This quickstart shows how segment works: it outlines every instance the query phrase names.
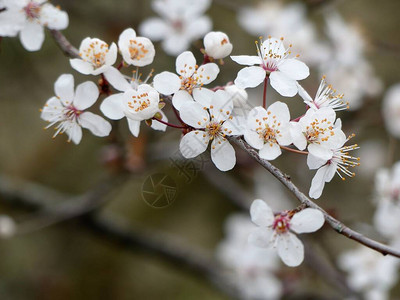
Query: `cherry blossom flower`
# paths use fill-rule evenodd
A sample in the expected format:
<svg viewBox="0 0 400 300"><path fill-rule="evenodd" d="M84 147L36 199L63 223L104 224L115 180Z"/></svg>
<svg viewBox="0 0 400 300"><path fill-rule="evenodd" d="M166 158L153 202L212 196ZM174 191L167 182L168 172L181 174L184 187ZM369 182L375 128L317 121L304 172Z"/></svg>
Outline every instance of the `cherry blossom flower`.
<svg viewBox="0 0 400 300"><path fill-rule="evenodd" d="M179 110L184 103L189 102L193 102L193 99L205 106L209 107L210 103L209 102L212 96L212 91L203 87L203 85L208 84L215 80L219 72L219 67L214 63L209 63L200 66L196 65L196 60L192 52L188 51L185 51L176 58L176 71L179 75L166 71L156 75L154 78L154 88L159 92L165 95L173 95L172 102L175 108Z"/></svg>
<svg viewBox="0 0 400 300"><path fill-rule="evenodd" d="M282 153L281 150L280 145L285 146L291 144L292 142L290 131L290 115L289 110L286 104L278 101L269 106L267 110L262 107L256 107L251 110L248 116L246 130L244 133L244 137L247 143L254 148L259 150L260 157L267 160L272 160L278 157Z"/></svg>
<svg viewBox="0 0 400 300"><path fill-rule="evenodd" d="M216 59L222 59L230 55L232 51L233 47L234 46L230 43L229 38L225 33L221 32L208 32L204 38L204 42L205 52L208 56L213 58Z"/></svg>
<svg viewBox="0 0 400 300"><path fill-rule="evenodd" d="M248 102L248 95L245 89L239 89L236 85L228 85L223 88L224 91L228 93L233 103L232 117L233 117L232 121L234 121L236 127L240 128L240 132L244 132L246 128L246 123L247 117L252 108L252 107Z"/></svg>
<svg viewBox="0 0 400 300"><path fill-rule="evenodd" d="M235 122L231 116L233 104L227 92L219 90L212 94L209 108L205 107L199 103L193 102L182 105L180 112L180 116L183 121L194 129L182 137L180 144L180 151L185 158L194 158L205 151L211 141L211 158L216 167L222 171L227 171L233 168L236 162L235 152L233 147L228 141L226 136L238 135L242 134L239 128L235 126Z"/></svg>
<svg viewBox="0 0 400 300"><path fill-rule="evenodd" d="M263 200L258 199L253 202L250 209L251 220L260 227L253 231L249 237L249 242L256 246L264 248L276 248L279 256L286 265L293 267L300 265L304 259L304 247L302 243L295 234L315 232L323 226L324 222L324 217L321 211L311 208L307 208L295 213L289 212L283 212L275 216L271 209Z"/></svg>
<svg viewBox="0 0 400 300"><path fill-rule="evenodd" d="M0 36L16 36L19 32L20 40L25 49L29 51L37 51L41 49L45 36L44 27L55 30L62 30L68 27L69 19L67 13L54 6L45 0L3 0L5 11L0 12Z"/></svg>
<svg viewBox="0 0 400 300"><path fill-rule="evenodd" d="M400 139L400 84L396 84L389 89L386 94L383 101L383 115L387 131L393 136Z"/></svg>
<svg viewBox="0 0 400 300"><path fill-rule="evenodd" d="M56 96L49 99L45 105L41 112L41 118L49 123L48 128L58 123L55 129L56 131L53 138L65 132L68 136L68 141L72 141L76 144L80 143L82 136L82 127L90 130L95 135L101 137L108 136L111 130L111 124L103 118L85 110L93 105L97 100L99 96L99 91L96 85L92 82L85 82L77 86L75 93L74 90L74 77L70 74L64 74L59 77L55 83L55 92Z"/></svg>
<svg viewBox="0 0 400 300"><path fill-rule="evenodd" d="M327 160L322 159L309 154L307 158L307 163L310 169L318 169L312 181L309 195L311 198L318 199L322 194L323 189L326 182L330 182L336 173L343 180L345 180L344 175L351 177L355 177L355 173L349 170L349 168L353 168L360 165L359 158L349 155L349 152L360 148L356 144L349 146L343 146L353 135L351 135L348 139L341 130L337 133L338 139L337 144L334 148L330 149L331 153L331 158Z"/></svg>
<svg viewBox="0 0 400 300"><path fill-rule="evenodd" d="M399 262L396 258L389 256L384 256L381 254L365 247L358 247L357 249L351 250L344 253L339 257L338 263L341 268L342 269L348 272L347 281L350 287L356 291L362 292L366 300L386 299L390 299L389 294L390 289L395 286L398 280L398 274Z"/></svg>
<svg viewBox="0 0 400 300"><path fill-rule="evenodd" d="M8 238L13 237L17 230L17 225L14 220L14 219L7 215L0 215L0 237L3 238Z"/></svg>
<svg viewBox="0 0 400 300"><path fill-rule="evenodd" d="M231 56L232 60L242 65L248 65L251 67L247 67L240 70L234 82L239 88L251 88L259 85L268 77L273 88L283 96L291 97L297 94L298 90L297 85L297 80L301 80L307 78L309 75L309 68L302 62L294 58L288 58L291 52L285 49L282 40L270 37L259 45L257 44L257 50L258 56L248 56L244 55L238 56Z"/></svg>
<svg viewBox="0 0 400 300"><path fill-rule="evenodd" d="M298 149L302 150L307 147L309 153L318 158L328 160L333 157L331 149L334 149L342 139L344 134L341 130L341 123L340 119L336 120L336 113L331 107L325 107L315 111L311 109L307 111L305 115L297 122L291 122L291 132L293 143Z"/></svg>
<svg viewBox="0 0 400 300"><path fill-rule="evenodd" d="M314 100L301 85L298 85L299 90L299 94L303 99L306 104L311 108L315 110L324 107L329 107L336 111L343 110L349 108L348 103L343 100L344 94L337 94L335 89L330 85L327 84L324 76L321 81L320 85L317 91Z"/></svg>
<svg viewBox="0 0 400 300"><path fill-rule="evenodd" d="M118 120L126 117L128 122L129 128L132 134L137 138L139 134L141 121L152 119L157 114L161 114L163 122L168 120L165 114L161 111L159 106L160 100L158 92L145 82L142 85L137 78L133 78L129 83L119 71L111 71L109 78L109 82L113 87L122 92L114 94L106 98L101 105L100 108L104 115L113 120ZM156 130L166 131L166 126L155 120L153 121L151 127Z"/></svg>
<svg viewBox="0 0 400 300"><path fill-rule="evenodd" d="M152 63L155 55L155 51L154 47L152 43L148 38L142 37L137 37L135 32L132 28L128 28L122 32L119 38L118 45L124 60L128 64L136 66L141 67L148 65Z"/></svg>
<svg viewBox="0 0 400 300"><path fill-rule="evenodd" d="M152 9L159 14L162 18L153 17L143 22L139 28L139 32L144 36L148 37L154 41L162 41L162 47L165 52L170 55L176 56L189 48L191 42L203 37L206 33L210 31L212 27L212 21L206 16L202 16L211 4L211 0L187 0L183 2L180 0L152 0Z"/></svg>
<svg viewBox="0 0 400 300"><path fill-rule="evenodd" d="M115 43L112 43L109 48L109 45L100 39L87 37L82 42L79 49L79 54L81 58L70 59L70 63L72 67L77 71L85 75L99 75L103 73L107 78L108 74L107 72L114 68L111 66L116 62L118 49Z"/></svg>
<svg viewBox="0 0 400 300"><path fill-rule="evenodd" d="M225 237L218 246L216 253L218 261L220 261L225 269L228 276L237 287L240 294L244 299L278 299L281 295L283 290L282 283L275 277L273 272L277 271L279 267L279 261L276 252L271 249L267 249L254 246L248 243L248 235L255 229L255 225L253 224L248 216L241 214L235 214L230 216L225 223Z"/></svg>

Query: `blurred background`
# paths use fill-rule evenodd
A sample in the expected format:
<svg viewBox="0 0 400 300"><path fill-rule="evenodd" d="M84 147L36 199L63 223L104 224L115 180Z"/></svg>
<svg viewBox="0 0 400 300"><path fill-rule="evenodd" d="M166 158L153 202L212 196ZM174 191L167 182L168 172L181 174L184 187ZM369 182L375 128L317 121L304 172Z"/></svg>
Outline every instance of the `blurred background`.
<svg viewBox="0 0 400 300"><path fill-rule="evenodd" d="M185 269L180 265L140 250L132 251L113 243L85 228L78 217L51 226L27 228L27 233L0 240L0 299L229 299L226 295L204 278ZM327 185L318 203L346 224L372 237L385 242L372 227L374 188L374 177L377 169L390 166L399 159L397 141L386 132L381 111L382 102L388 87L399 82L400 56L400 2L395 0L377 1L370 0L334 1L263 1L265 6L278 4L284 7L295 3L315 29L316 39L323 41L320 49L294 48L303 57L303 51L314 51L310 58L311 76L302 82L312 96L318 87L321 75L329 73L332 65L323 70L323 62L311 60L340 44L328 37L326 19L339 13L344 21L358 31L363 40L363 56L368 63L368 70L357 63L343 69L342 73L333 75L337 81L350 81L352 74L361 74L362 80L356 84L355 101L363 102L355 109L339 113L346 134L356 133L354 142L362 146L356 155L362 158L355 177L344 182L337 178ZM78 146L66 142L65 135L52 140L52 130L43 130L45 123L40 118L39 110L52 95L54 82L63 72L75 75L75 84L96 78L80 75L70 67L69 62L47 32L42 51L30 53L23 48L17 38L3 38L1 42L0 65L0 171L9 178L21 179L49 187L67 195L76 196L94 188L115 169L113 138L98 138L85 131L82 143ZM149 228L176 236L185 244L204 250L210 258L224 235L224 222L230 214L240 211L230 200L228 194L218 186L219 171L205 159L205 163L188 178L172 162L179 157L178 149L180 133L171 129L164 133L152 131L142 124L141 136L137 140L130 136L125 122L120 122L118 130L127 154L127 164L131 172L127 181L117 186L107 198L107 204L98 209L100 214L122 217L133 228ZM104 0L53 0L70 15L70 26L63 32L76 48L86 36L97 37L107 42L117 41L120 33L129 26L135 29L147 18L157 14L151 10L151 1L129 0L110 1ZM260 1L221 1L214 1L206 13L213 20L213 30L227 32L234 47L233 55L255 54L254 40L258 40L258 33L251 34L239 21L239 15L243 8L260 4ZM234 170L224 175L235 181L250 199L243 199L249 203L257 197L272 198L277 194L277 207L284 202L292 209L299 204L278 185L249 158L237 148L238 163ZM322 299L322 294L330 291L334 297L341 298L333 286L326 282L306 263L296 269L282 268L285 278L298 283L284 298L309 298ZM158 173L169 175L177 189L173 203L163 208L153 208L142 197L143 186L148 178ZM353 242L336 234L328 227L306 239L333 262L339 253L356 246ZM305 158L292 153L286 153L273 162L290 176L303 192L308 192L313 173L307 169ZM0 213L13 217L18 224L40 219L40 214L0 200ZM155 67L155 74L165 70L174 71L175 58L164 53L156 42L156 57L152 66L144 68L144 74ZM235 79L240 66L225 58L225 63L214 85L223 85ZM282 99L270 88L267 99L285 101L290 107L292 116L300 115L305 108L299 96ZM248 90L250 102L254 105L261 102L262 88ZM360 44L355 37L340 35L338 40L352 48ZM191 49L200 62L202 42L198 40ZM400 287L392 290L393 299L400 297ZM60 204L56 199L49 206ZM277 22L290 23L278 18Z"/></svg>

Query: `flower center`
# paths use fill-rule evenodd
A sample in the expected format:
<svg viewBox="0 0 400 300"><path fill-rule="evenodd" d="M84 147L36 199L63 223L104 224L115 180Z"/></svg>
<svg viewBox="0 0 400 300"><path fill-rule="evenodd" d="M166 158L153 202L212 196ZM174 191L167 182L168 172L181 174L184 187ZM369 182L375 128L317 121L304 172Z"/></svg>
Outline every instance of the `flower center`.
<svg viewBox="0 0 400 300"><path fill-rule="evenodd" d="M148 52L148 51L143 44L139 42L139 43L135 40L130 40L130 45L129 49L130 55L132 60L139 60L145 57L145 56Z"/></svg>
<svg viewBox="0 0 400 300"><path fill-rule="evenodd" d="M331 122L329 121L326 118L322 120L315 119L313 122L311 122L309 126L306 127L306 131L304 134L308 142L308 143L312 143L319 144L322 142L324 142L328 141L329 137L334 135L333 126L331 126Z"/></svg>
<svg viewBox="0 0 400 300"><path fill-rule="evenodd" d="M39 4L35 2L28 2L30 3L26 6L24 8L25 13L28 19L31 20L37 19L40 15L41 8L40 4Z"/></svg>
<svg viewBox="0 0 400 300"><path fill-rule="evenodd" d="M214 139L215 137L220 136L220 135L225 136L222 132L222 122L209 122L211 123L207 124L205 129L209 136L210 136L210 140Z"/></svg>
<svg viewBox="0 0 400 300"><path fill-rule="evenodd" d="M276 137L281 136L281 132L278 128L282 124L276 120L276 116L274 115L271 116L271 111L267 111L268 117L263 117L263 119L262 120L256 119L256 121L260 127L256 128L256 132L259 134L260 138L264 140L264 143L269 143L272 148L273 144L277 143ZM272 126L265 122L270 118L272 118ZM264 126L261 125L263 124Z"/></svg>
<svg viewBox="0 0 400 300"><path fill-rule="evenodd" d="M290 228L290 219L288 215L286 214L280 214L276 216L274 221L273 226L274 231L280 234L286 233Z"/></svg>
<svg viewBox="0 0 400 300"><path fill-rule="evenodd" d="M84 61L88 61L89 62L93 65L95 69L97 69L101 67L105 64L106 58L106 56L109 50L108 48L108 44L107 44L103 42L95 41L90 44L88 48L83 50L83 51L84 52L79 54Z"/></svg>
<svg viewBox="0 0 400 300"><path fill-rule="evenodd" d="M181 90L185 90L190 94L192 94L194 87L195 89L198 85L199 86L199 78L196 76L194 75L197 75L196 71L191 77L185 78L182 76L180 76L181 82ZM200 84L201 87L203 85L201 84Z"/></svg>
<svg viewBox="0 0 400 300"><path fill-rule="evenodd" d="M148 96L148 93L143 93L140 95L135 96L137 95L132 96L132 98L133 100L128 102L128 107L136 112L139 112L144 110L150 106L151 102Z"/></svg>
<svg viewBox="0 0 400 300"><path fill-rule="evenodd" d="M73 121L74 120L79 117L82 113L82 111L77 109L77 108L72 105L70 105L65 107L64 112L65 119Z"/></svg>
<svg viewBox="0 0 400 300"><path fill-rule="evenodd" d="M225 37L221 42L221 46L222 46L228 43L229 42Z"/></svg>

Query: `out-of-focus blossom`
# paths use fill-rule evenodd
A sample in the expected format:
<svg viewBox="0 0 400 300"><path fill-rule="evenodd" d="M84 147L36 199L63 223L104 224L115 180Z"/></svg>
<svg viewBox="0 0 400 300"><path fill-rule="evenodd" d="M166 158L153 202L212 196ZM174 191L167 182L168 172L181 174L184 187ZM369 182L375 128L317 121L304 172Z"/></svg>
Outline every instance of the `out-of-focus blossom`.
<svg viewBox="0 0 400 300"><path fill-rule="evenodd" d="M239 71L235 80L235 84L240 88L252 88L258 86L268 78L269 78L272 87L283 96L291 97L297 94L298 90L297 85L297 80L301 80L307 78L309 75L309 68L302 62L294 58L289 58L290 51L286 49L281 39L271 38L271 37L262 42L260 39L260 46L257 42L257 56L239 55L241 56L231 56L232 60L241 65L247 65L250 67L246 67Z"/></svg>
<svg viewBox="0 0 400 300"><path fill-rule="evenodd" d="M152 63L155 55L155 51L154 47L152 43L148 38L142 37L138 37L135 32L132 28L128 28L122 32L119 38L118 44L121 54L123 58L126 63L135 66L142 67L148 65Z"/></svg>
<svg viewBox="0 0 400 300"><path fill-rule="evenodd" d="M196 101L204 106L209 107L211 98L213 94L211 90L204 88L203 85L208 84L215 80L220 70L218 66L214 63L209 63L199 66L196 64L196 60L192 52L188 51L185 51L176 58L176 71L179 75L166 71L156 75L154 78L154 86L157 91L165 95L173 95L172 102L175 108L179 110L184 103Z"/></svg>
<svg viewBox="0 0 400 300"><path fill-rule="evenodd" d="M260 227L253 231L249 237L249 242L256 246L264 248L276 248L279 256L286 265L293 267L300 265L304 259L304 247L302 243L295 234L315 232L323 226L324 222L324 217L321 211L316 209L308 208L295 213L285 212L275 215L267 204L262 200L258 199L253 202L250 210L251 218L254 223Z"/></svg>
<svg viewBox="0 0 400 300"><path fill-rule="evenodd" d="M225 33L221 32L209 32L204 38L203 42L204 44L205 49L204 49L206 54L210 57L216 59L222 59L230 55L232 51L233 47L234 46L230 43L229 38Z"/></svg>
<svg viewBox="0 0 400 300"><path fill-rule="evenodd" d="M387 91L383 101L383 116L386 128L390 134L397 138L400 138L400 84L396 84Z"/></svg>
<svg viewBox="0 0 400 300"><path fill-rule="evenodd" d="M44 27L55 30L62 30L68 27L69 19L67 13L52 5L46 0L2 0L2 8L6 9L0 13L0 36L15 36L19 33L21 42L25 49L29 51L37 51L41 49L45 36Z"/></svg>
<svg viewBox="0 0 400 300"><path fill-rule="evenodd" d="M255 228L255 226L246 215L236 214L229 217L225 224L226 237L219 245L217 249L217 258L222 263L226 270L229 277L237 287L242 296L246 299L278 299L282 293L282 283L275 277L273 272L278 270L279 266L278 258L275 251L271 249L265 249L254 246L248 243L248 237Z"/></svg>
<svg viewBox="0 0 400 300"><path fill-rule="evenodd" d="M373 177L378 169L382 167L385 163L387 150L385 144L378 140L372 139L368 140L362 141L362 147L358 150L358 154L362 162L358 168L358 174L359 174L367 178Z"/></svg>
<svg viewBox="0 0 400 300"><path fill-rule="evenodd" d="M74 91L74 79L72 75L68 74L64 74L59 77L55 83L55 92L56 96L49 99L43 108L41 114L41 118L49 123L48 128L56 124L54 137L65 132L69 137L68 141L72 141L76 144L80 143L82 136L82 127L90 130L95 135L101 137L108 136L111 130L111 124L103 118L85 110L93 105L97 100L99 96L99 91L97 86L92 82L85 82L77 86L76 91Z"/></svg>
<svg viewBox="0 0 400 300"><path fill-rule="evenodd" d="M15 223L14 219L6 215L0 215L0 237L3 238L7 238L11 237L16 233L17 227L16 223Z"/></svg>
<svg viewBox="0 0 400 300"><path fill-rule="evenodd" d="M140 33L154 41L162 41L163 50L168 54L176 56L189 48L191 42L203 37L206 33L210 31L212 27L212 22L209 17L203 15L205 11L209 8L212 0L152 0L152 9L159 14L162 18L152 17L143 22L139 28Z"/></svg>

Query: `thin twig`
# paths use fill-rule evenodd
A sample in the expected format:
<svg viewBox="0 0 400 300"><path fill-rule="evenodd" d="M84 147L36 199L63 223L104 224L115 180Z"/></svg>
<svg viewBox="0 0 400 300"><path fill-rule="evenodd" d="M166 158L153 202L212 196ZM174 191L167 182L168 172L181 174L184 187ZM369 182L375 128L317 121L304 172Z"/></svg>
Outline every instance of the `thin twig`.
<svg viewBox="0 0 400 300"><path fill-rule="evenodd" d="M308 207L320 210L324 215L326 222L337 232L343 235L383 254L384 255L391 255L400 258L400 251L373 240L351 229L338 220L329 215L328 213L305 195L293 184L288 175L284 174L281 170L274 166L268 161L260 158L256 150L252 148L240 137L229 138L242 149L245 151L261 165L279 180L300 202Z"/></svg>
<svg viewBox="0 0 400 300"><path fill-rule="evenodd" d="M80 58L78 49L74 47L60 31L56 30L50 30L50 32L54 39L66 56L68 56L72 58Z"/></svg>

